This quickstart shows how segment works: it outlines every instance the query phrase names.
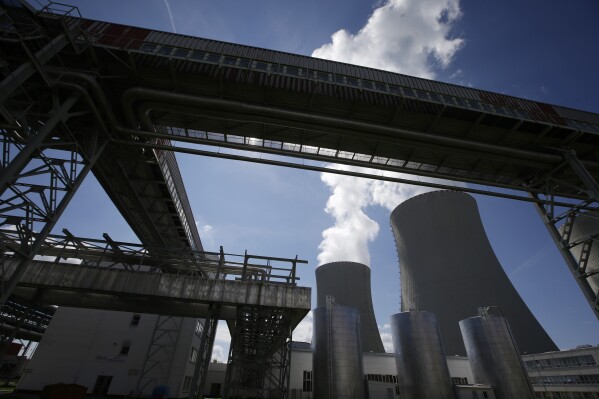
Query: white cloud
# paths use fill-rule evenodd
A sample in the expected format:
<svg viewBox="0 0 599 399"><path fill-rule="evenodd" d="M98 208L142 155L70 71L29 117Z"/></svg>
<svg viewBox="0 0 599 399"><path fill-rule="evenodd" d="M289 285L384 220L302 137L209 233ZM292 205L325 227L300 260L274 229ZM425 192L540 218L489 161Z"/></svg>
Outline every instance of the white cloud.
<svg viewBox="0 0 599 399"><path fill-rule="evenodd" d="M230 343L231 339L230 333L226 322L221 320L218 325L215 340L216 342L225 343L227 344Z"/></svg>
<svg viewBox="0 0 599 399"><path fill-rule="evenodd" d="M382 206L391 211L401 203L408 199L421 194L435 190L436 189L424 186L406 184L402 184L378 180L371 181L370 191L371 199L371 204ZM415 177L399 173L385 172L383 176L408 179L412 179ZM426 182L448 183L439 179L425 178L420 178L419 181Z"/></svg>
<svg viewBox="0 0 599 399"><path fill-rule="evenodd" d="M390 324L386 324L382 326L379 325L378 327L385 350L388 353L393 353L394 351L393 341L391 331Z"/></svg>
<svg viewBox="0 0 599 399"><path fill-rule="evenodd" d="M213 348L211 360L215 360L222 363L227 363L231 339L230 333L227 325L225 321L221 320L218 325L216 333L215 342Z"/></svg>
<svg viewBox="0 0 599 399"><path fill-rule="evenodd" d="M313 326L313 315L311 310L300 323L296 327L293 332L293 340L300 342L312 342Z"/></svg>
<svg viewBox="0 0 599 399"><path fill-rule="evenodd" d="M215 235L219 228L215 229L211 224L203 224L197 220L195 225L198 227L202 243L206 251L215 250L217 247Z"/></svg>
<svg viewBox="0 0 599 399"><path fill-rule="evenodd" d="M461 15L459 0L389 0L373 12L366 24L358 33L354 34L342 29L333 34L330 42L315 50L312 55L316 57L360 65L427 78L435 78L435 69L447 67L463 44L462 38L451 37L451 29L453 24Z"/></svg>
<svg viewBox="0 0 599 399"><path fill-rule="evenodd" d="M223 348L223 346L216 344L213 347L211 361L215 361L215 360L220 363L226 363L228 359L228 349Z"/></svg>

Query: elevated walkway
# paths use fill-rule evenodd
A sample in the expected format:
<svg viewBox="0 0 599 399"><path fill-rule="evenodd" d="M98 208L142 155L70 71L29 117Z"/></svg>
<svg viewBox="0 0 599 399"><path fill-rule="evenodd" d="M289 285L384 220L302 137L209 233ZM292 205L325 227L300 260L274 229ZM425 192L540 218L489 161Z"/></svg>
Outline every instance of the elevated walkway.
<svg viewBox="0 0 599 399"><path fill-rule="evenodd" d="M23 298L53 305L145 313L164 314L186 317L207 317L209 305L220 305L219 319L236 320L238 308L248 306L255 308L273 308L293 312L292 325L295 326L310 311L310 288L272 282L211 279L195 276L110 269L72 264L34 261L25 275L20 281L15 294ZM16 266L16 262L5 262L5 279L10 278Z"/></svg>

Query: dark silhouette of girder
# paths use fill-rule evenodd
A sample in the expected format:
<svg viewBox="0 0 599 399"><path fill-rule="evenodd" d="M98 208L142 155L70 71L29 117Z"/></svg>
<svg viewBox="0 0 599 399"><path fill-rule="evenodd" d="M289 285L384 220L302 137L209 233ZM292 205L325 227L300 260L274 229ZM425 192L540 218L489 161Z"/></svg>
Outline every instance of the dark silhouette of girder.
<svg viewBox="0 0 599 399"><path fill-rule="evenodd" d="M0 108L3 152L0 191L2 224L16 227L26 236L31 229L48 234L88 170L93 172L144 246L201 249L201 244L172 151L228 157L317 170L313 165L232 155L209 149L222 147L365 167L376 170L371 177L386 171L465 182L470 186L449 188L534 201L569 267L599 318L599 295L588 287L586 277L559 231L564 213L579 214L597 209L599 169L599 114L367 68L280 52L79 18L72 9L45 8L40 12L3 1L0 49L5 61L1 67ZM25 269L40 245L32 241L19 252ZM40 177L44 171L49 183L27 183L34 176ZM3 293L4 301L16 283L16 277ZM209 150L198 150L189 144L204 144Z"/></svg>

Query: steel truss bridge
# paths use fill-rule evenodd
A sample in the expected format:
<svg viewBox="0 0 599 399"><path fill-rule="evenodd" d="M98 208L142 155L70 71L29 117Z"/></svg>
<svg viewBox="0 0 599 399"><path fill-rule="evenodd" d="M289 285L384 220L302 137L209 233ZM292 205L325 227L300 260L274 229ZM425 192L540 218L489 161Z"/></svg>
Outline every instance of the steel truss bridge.
<svg viewBox="0 0 599 399"><path fill-rule="evenodd" d="M599 114L592 113L373 69L280 52L80 18L76 8L52 3L39 11L15 0L2 0L0 12L0 135L2 150L0 169L0 228L19 234L18 247L4 239L4 262L12 262L10 276L3 271L1 304L14 297L39 256L48 246L54 226L87 174L93 173L142 243L145 256L152 259L161 274L177 274L182 270L160 249L167 248L200 257L203 249L173 152L179 152L257 162L415 184L401 175L420 176L418 184L533 202L592 309L599 319L598 268L592 261L596 234L574 240L569 233L580 214L593 217L599 195ZM258 328L261 309L239 314L234 324ZM231 372L240 396L252 374ZM333 170L304 160L359 166L365 169ZM211 303L204 336L208 338L220 305ZM220 277L212 271L182 267L188 272L209 280ZM233 330L233 343L243 339L245 327ZM252 152L286 156L255 158ZM221 148L248 151L248 155L225 151ZM458 188L451 181L466 183ZM278 388L284 397L284 382Z"/></svg>
<svg viewBox="0 0 599 399"><path fill-rule="evenodd" d="M267 397L287 386L291 332L310 310L311 289L297 286L296 266L307 262L303 260L267 257L248 254L238 255L226 253L222 249L217 253L171 248L155 248L151 250L139 244L116 242L105 234L104 240L86 239L73 236L67 229L60 235L49 235L13 293L17 297L30 303L50 303L63 306L103 309L167 315L158 320L155 335L159 338L149 348L144 366L139 377L137 389L142 392L146 386L165 382L170 366L171 356L164 356L165 351L172 355L181 325L181 317L206 318L201 342L190 397L195 397L196 392L203 392L203 385L210 360L218 320L225 320L231 325L232 337L227 384L231 395L247 394ZM18 251L23 244L23 235L13 230L0 230L0 241L9 253ZM17 270L18 262L10 258L3 258L2 270L8 279ZM21 316L20 322L30 321L35 315ZM3 309L14 306L11 300ZM18 334L15 328L11 334Z"/></svg>

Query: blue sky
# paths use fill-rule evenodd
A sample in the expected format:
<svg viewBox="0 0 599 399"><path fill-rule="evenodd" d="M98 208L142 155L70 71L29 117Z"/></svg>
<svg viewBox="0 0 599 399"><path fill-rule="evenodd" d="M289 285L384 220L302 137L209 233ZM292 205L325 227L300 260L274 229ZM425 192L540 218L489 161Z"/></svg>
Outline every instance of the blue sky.
<svg viewBox="0 0 599 399"><path fill-rule="evenodd" d="M546 102L599 112L599 80L596 76L599 57L592 44L599 36L599 25L595 20L599 7L595 0L578 0L573 2L496 0L480 1L431 0L355 1L250 1L160 0L98 1L82 0L70 2L78 6L84 17L134 25L204 37L308 55L318 49L318 56L340 59ZM286 257L298 256L311 262L300 273L302 284L314 287L314 269L317 265L322 233L337 223L332 214L324 211L332 191L318 173L186 155L177 155L190 200L205 246L212 251L222 244L227 252L247 252ZM497 256L522 297L559 347L564 349L583 344L599 344L599 323L588 306L531 204L477 195L483 223ZM388 340L388 317L399 310L399 277L397 257L389 224L389 209L370 200L359 209L379 227L375 239L366 242L372 268L373 300L378 322L383 328L384 339ZM118 240L137 240L96 182L86 181L55 230L67 227L76 235L98 237L105 231ZM226 334L221 327L216 350L226 351ZM309 336L310 326L304 323L295 336L300 339Z"/></svg>

